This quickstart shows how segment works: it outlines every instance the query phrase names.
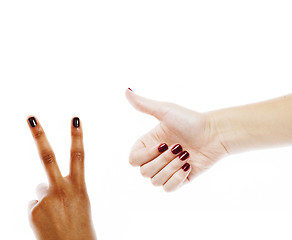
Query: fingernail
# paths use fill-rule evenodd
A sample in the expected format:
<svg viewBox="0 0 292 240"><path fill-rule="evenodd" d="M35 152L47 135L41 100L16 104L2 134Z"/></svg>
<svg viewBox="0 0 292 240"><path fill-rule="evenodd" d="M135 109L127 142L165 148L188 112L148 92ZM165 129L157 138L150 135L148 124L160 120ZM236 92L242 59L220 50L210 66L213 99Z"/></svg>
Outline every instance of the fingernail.
<svg viewBox="0 0 292 240"><path fill-rule="evenodd" d="M134 91L130 88L127 89L133 92Z"/></svg>
<svg viewBox="0 0 292 240"><path fill-rule="evenodd" d="M36 119L34 117L30 117L28 120L29 123L31 127L35 127L37 124Z"/></svg>
<svg viewBox="0 0 292 240"><path fill-rule="evenodd" d="M73 120L73 126L76 128L78 128L80 124L80 121L78 117L74 117Z"/></svg>
<svg viewBox="0 0 292 240"><path fill-rule="evenodd" d="M160 153L164 152L168 149L168 145L165 143L161 143L163 144L159 145L158 150Z"/></svg>
<svg viewBox="0 0 292 240"><path fill-rule="evenodd" d="M189 153L186 151L184 151L179 154L179 159L183 161L187 159L189 157Z"/></svg>
<svg viewBox="0 0 292 240"><path fill-rule="evenodd" d="M182 151L182 146L180 144L176 144L171 150L173 154L177 154Z"/></svg>
<svg viewBox="0 0 292 240"><path fill-rule="evenodd" d="M190 164L189 163L185 163L182 167L182 168L185 172L189 170L190 166Z"/></svg>

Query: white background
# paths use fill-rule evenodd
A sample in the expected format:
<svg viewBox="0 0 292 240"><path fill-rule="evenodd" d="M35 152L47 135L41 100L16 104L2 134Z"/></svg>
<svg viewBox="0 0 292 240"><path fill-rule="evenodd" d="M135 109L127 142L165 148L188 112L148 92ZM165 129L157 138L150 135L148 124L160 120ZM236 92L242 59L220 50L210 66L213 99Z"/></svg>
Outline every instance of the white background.
<svg viewBox="0 0 292 240"><path fill-rule="evenodd" d="M292 209L292 148L286 147L254 151L225 158L190 184L173 193L166 193L160 188L153 187L149 180L140 176L139 169L128 165L128 154L134 141L157 124L156 119L133 110L124 97L124 90L129 86L137 93L152 99L171 101L201 112L260 101L291 93L292 83L292 32L292 1L249 0L245 1L224 0L184 1L161 0L135 1L124 0L88 1L29 1L2 0L0 4L0 101L1 105L0 132L1 159L0 172L0 239L34 239L27 218L27 203L35 197L35 185L47 181L25 118L32 113L39 118L55 151L59 165L64 175L68 174L70 142L70 119L76 115L81 118L84 128L86 155L86 176L97 234L100 240L125 239L129 240L184 239L291 239Z"/></svg>

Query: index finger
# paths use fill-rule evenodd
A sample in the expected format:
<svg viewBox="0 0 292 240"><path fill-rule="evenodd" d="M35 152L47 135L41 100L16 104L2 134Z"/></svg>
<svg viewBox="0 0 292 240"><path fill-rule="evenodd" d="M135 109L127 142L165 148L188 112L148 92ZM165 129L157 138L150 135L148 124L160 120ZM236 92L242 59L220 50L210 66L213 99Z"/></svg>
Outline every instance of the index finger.
<svg viewBox="0 0 292 240"><path fill-rule="evenodd" d="M62 178L59 168L56 161L55 155L48 141L44 131L41 126L38 120L33 116L32 116L27 119L28 123L38 149L39 155L43 163L50 183L55 184Z"/></svg>

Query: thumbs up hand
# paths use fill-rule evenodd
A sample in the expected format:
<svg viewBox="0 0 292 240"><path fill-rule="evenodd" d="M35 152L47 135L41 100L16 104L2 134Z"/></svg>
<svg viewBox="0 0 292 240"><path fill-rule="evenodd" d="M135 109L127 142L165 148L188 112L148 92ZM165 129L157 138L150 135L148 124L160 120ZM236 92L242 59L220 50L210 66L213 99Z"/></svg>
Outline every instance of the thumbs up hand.
<svg viewBox="0 0 292 240"><path fill-rule="evenodd" d="M211 166L222 157L228 155L228 151L224 143L224 140L217 130L215 122L209 113L200 113L177 105L172 103L155 101L140 96L134 93L131 89L126 89L126 95L127 99L137 110L156 117L160 122L156 127L138 139L131 150L129 160L130 164L134 166L140 166L141 175L151 178L152 185L159 186L163 186L165 191L172 191L189 181Z"/></svg>

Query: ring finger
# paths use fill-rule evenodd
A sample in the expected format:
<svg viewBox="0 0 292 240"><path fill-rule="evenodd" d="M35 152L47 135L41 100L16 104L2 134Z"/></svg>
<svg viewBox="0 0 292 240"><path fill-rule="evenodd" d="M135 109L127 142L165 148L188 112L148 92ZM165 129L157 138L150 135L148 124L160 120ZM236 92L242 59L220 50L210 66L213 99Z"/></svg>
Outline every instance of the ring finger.
<svg viewBox="0 0 292 240"><path fill-rule="evenodd" d="M160 186L167 182L175 172L177 172L185 163L189 161L189 154L187 151L183 151L177 157L164 167L164 168L151 178L151 181L154 186Z"/></svg>

